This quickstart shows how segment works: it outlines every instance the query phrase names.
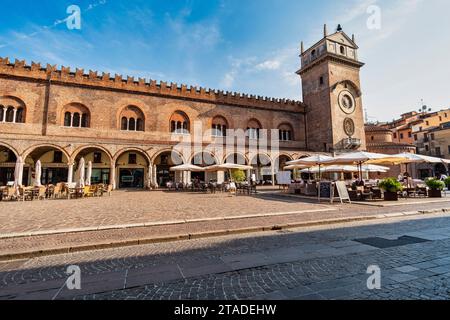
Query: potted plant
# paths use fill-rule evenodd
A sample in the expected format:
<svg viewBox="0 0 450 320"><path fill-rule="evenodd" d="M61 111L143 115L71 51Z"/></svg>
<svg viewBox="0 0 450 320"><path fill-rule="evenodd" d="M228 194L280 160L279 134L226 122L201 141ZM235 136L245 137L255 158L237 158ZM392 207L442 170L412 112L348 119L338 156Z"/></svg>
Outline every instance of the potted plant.
<svg viewBox="0 0 450 320"><path fill-rule="evenodd" d="M445 184L448 189L450 190L450 177L447 177L444 181Z"/></svg>
<svg viewBox="0 0 450 320"><path fill-rule="evenodd" d="M398 192L403 190L403 186L401 184L397 179L393 178L388 178L383 180L379 183L379 187L383 190L384 190L384 200L389 201L398 201Z"/></svg>
<svg viewBox="0 0 450 320"><path fill-rule="evenodd" d="M442 196L442 191L445 187L445 183L435 178L431 178L426 180L426 184L430 190L429 189L429 194L428 192L430 198L441 198Z"/></svg>

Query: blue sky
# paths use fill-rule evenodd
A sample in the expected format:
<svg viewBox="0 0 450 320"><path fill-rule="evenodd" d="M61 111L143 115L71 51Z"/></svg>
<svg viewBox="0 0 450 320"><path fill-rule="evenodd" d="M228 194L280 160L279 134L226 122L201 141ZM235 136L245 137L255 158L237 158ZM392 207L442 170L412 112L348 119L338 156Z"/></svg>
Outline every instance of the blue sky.
<svg viewBox="0 0 450 320"><path fill-rule="evenodd" d="M303 40L306 46L311 45L322 37L323 23L327 23L332 32L340 22L348 34L355 33L360 50L360 57L366 64L361 74L365 108L370 120L390 120L404 112L419 108L421 99L435 110L450 107L450 37L448 33L450 29L450 0L352 0L330 1L270 0L129 0L60 0L22 1L2 0L2 7L8 9L8 14L3 16L0 23L0 56L101 71L240 92L269 96L301 99L301 82L295 72L299 67L299 43ZM64 21L67 7L73 4L79 5L82 11L81 30L68 30ZM369 16L366 9L371 5L377 5L381 10L381 29L369 30L366 23Z"/></svg>

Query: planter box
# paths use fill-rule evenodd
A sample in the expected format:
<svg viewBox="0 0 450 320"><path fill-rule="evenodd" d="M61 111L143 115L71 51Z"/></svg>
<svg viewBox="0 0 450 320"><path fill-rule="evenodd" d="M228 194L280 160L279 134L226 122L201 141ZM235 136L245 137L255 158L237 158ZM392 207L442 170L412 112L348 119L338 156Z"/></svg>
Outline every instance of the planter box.
<svg viewBox="0 0 450 320"><path fill-rule="evenodd" d="M384 192L384 200L387 201L398 201L398 193L394 192Z"/></svg>
<svg viewBox="0 0 450 320"><path fill-rule="evenodd" d="M442 194L441 190L437 189L430 189L428 193L430 199L431 198L442 198Z"/></svg>

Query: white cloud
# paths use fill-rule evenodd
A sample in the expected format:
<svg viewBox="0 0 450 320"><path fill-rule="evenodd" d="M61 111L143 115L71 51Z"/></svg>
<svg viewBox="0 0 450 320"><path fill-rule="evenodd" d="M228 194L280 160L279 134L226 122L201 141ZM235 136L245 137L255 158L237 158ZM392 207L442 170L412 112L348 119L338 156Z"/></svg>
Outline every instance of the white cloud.
<svg viewBox="0 0 450 320"><path fill-rule="evenodd" d="M280 67L281 66L281 62L277 60L267 60L255 66L256 70L278 70Z"/></svg>

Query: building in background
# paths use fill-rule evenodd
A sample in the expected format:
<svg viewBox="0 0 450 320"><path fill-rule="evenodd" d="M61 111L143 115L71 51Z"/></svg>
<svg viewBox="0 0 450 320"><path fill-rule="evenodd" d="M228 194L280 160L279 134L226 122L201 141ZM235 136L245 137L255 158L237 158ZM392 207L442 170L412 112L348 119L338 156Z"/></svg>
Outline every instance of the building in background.
<svg viewBox="0 0 450 320"><path fill-rule="evenodd" d="M367 146L367 151L375 153L389 154L410 153L416 153L416 148L413 144L396 142L394 138L394 132L390 129L383 126L369 124L365 126ZM375 174L371 174L371 178L378 179L389 177L397 177L400 173L404 173L406 169L405 166L390 166L391 170L386 173Z"/></svg>
<svg viewBox="0 0 450 320"><path fill-rule="evenodd" d="M399 150L403 149L409 152L411 146L414 148L416 153L429 156L450 159L450 109L445 109L435 112L431 112L425 105L420 113L414 111L401 115L401 118L387 123L366 126L366 137L368 142L367 149L374 152L390 153L392 149L388 147L390 138L388 136L392 134L392 145L398 144ZM418 164L412 166L415 177L422 178L433 176L437 176L448 172L448 168L442 164Z"/></svg>

